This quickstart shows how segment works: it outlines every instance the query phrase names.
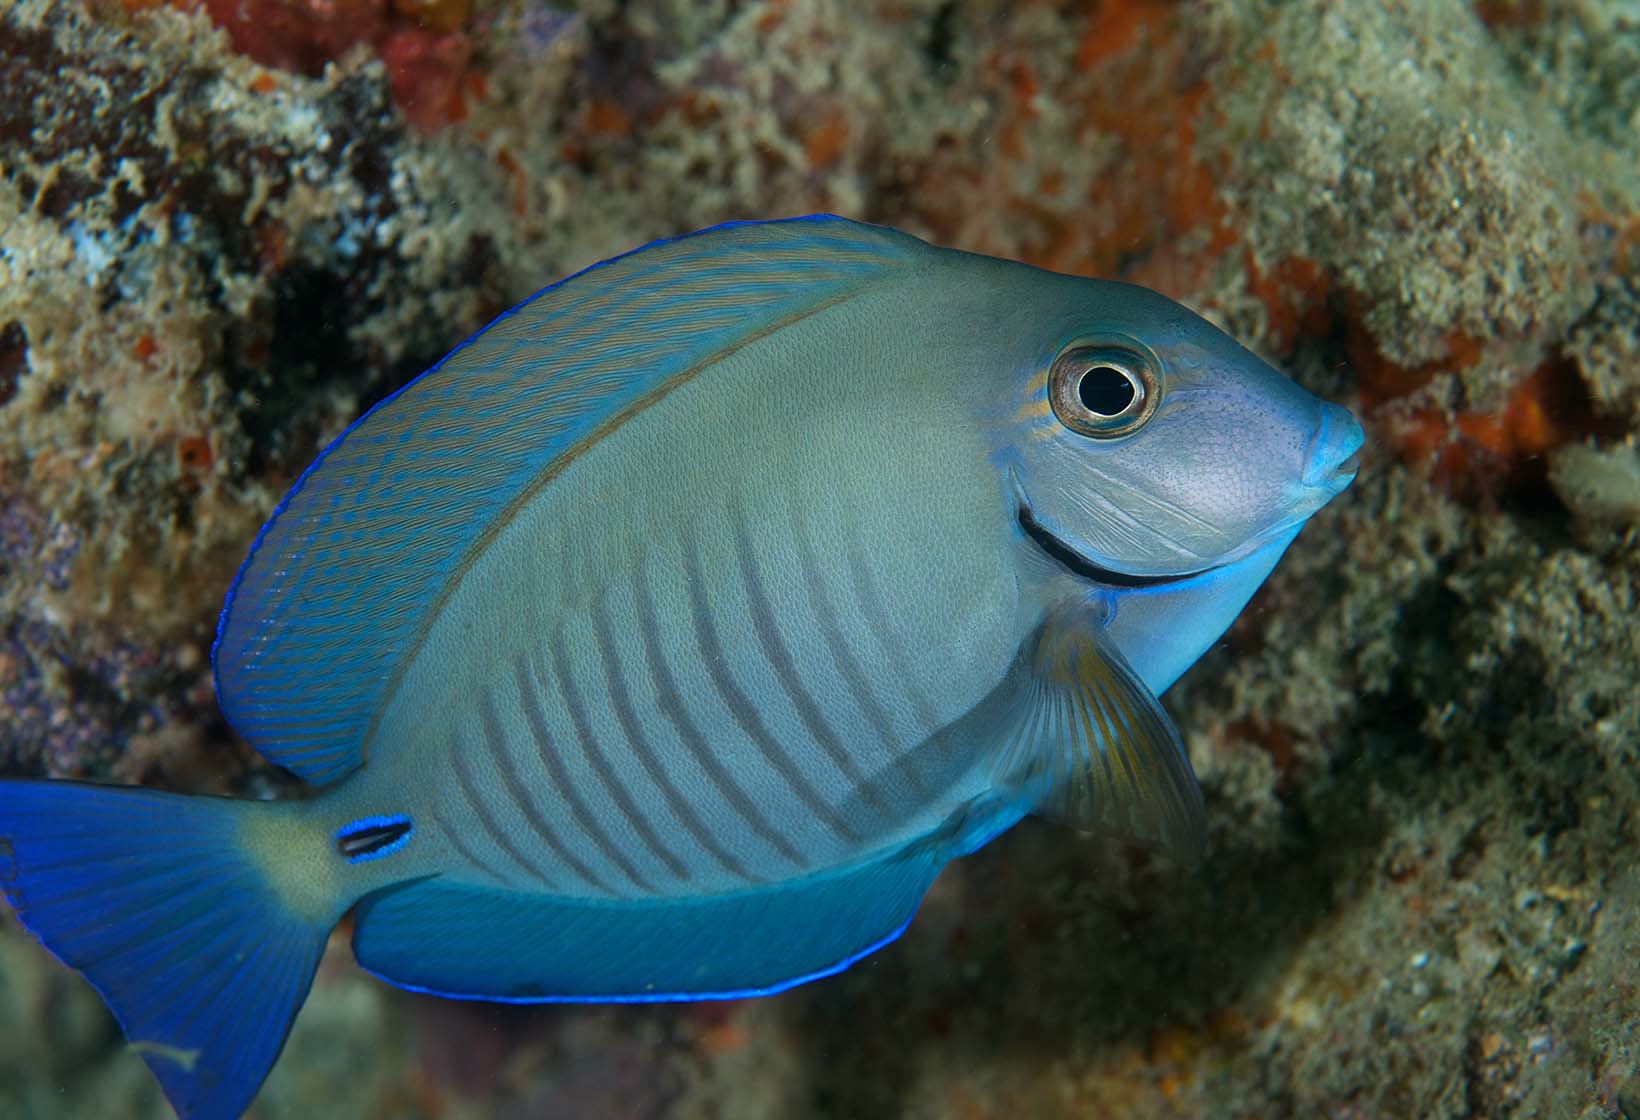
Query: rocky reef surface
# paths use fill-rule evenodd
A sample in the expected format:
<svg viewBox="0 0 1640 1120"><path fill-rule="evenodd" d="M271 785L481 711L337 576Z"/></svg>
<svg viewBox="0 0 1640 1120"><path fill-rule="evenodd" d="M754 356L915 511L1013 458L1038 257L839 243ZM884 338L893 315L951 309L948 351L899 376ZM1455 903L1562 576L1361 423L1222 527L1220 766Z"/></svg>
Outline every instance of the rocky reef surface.
<svg viewBox="0 0 1640 1120"><path fill-rule="evenodd" d="M590 0L578 7L513 0L13 0L0 14L0 772L276 797L293 786L233 739L213 705L206 655L222 592L261 519L325 439L495 313L555 277L637 243L730 218L837 210L953 245L1152 285L1201 309L1318 392L1356 407L1373 437L1360 481L1314 522L1226 640L1167 696L1207 792L1214 854L1188 871L1030 822L945 873L903 942L840 977L770 1000L662 1008L501 1009L414 998L362 977L338 940L255 1116L578 1117L1640 1117L1640 96L1640 8L1626 0L1107 0L1089 3ZM0 1115L157 1118L166 1108L91 991L0 916Z"/></svg>

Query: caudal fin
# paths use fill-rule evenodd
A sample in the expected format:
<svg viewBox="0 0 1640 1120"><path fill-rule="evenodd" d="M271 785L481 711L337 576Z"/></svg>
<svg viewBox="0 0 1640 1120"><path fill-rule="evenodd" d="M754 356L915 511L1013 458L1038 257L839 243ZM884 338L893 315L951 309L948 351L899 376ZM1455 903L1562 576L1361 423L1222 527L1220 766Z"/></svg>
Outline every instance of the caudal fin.
<svg viewBox="0 0 1640 1120"><path fill-rule="evenodd" d="M101 994L182 1119L237 1118L247 1107L276 1058L313 978L331 920L297 916L283 905L240 841L245 812L264 808L239 802L61 782L0 781L0 885L23 924L62 962L82 972Z"/></svg>

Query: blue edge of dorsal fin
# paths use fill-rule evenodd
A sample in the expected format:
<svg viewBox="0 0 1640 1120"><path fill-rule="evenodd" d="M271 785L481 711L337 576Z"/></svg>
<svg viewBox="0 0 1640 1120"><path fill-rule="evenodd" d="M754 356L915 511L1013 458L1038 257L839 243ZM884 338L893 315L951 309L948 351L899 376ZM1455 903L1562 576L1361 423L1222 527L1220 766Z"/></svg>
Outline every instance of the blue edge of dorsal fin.
<svg viewBox="0 0 1640 1120"><path fill-rule="evenodd" d="M635 399L737 343L841 298L926 246L909 235L824 214L765 222L732 222L643 246L557 281L491 321L424 373L373 406L324 449L275 507L234 578L220 615L211 654L219 703L231 724L270 761L322 786L357 767L382 692L417 641L423 618L485 527L562 454ZM646 364L634 366L631 348L641 342ZM602 273L610 284L587 283Z"/></svg>

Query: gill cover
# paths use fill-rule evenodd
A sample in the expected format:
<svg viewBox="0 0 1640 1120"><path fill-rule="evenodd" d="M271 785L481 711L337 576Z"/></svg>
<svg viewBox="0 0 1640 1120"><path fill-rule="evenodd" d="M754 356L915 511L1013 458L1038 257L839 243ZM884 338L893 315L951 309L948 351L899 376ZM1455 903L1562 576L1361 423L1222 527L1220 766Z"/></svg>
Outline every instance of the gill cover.
<svg viewBox="0 0 1640 1120"><path fill-rule="evenodd" d="M1329 407L1208 323L1164 296L1128 284L1057 277L1061 334L1020 371L1011 431L999 433L1011 479L1031 517L1077 554L1099 567L1140 577L1179 575L1214 567L1244 555L1313 512L1337 490L1313 486L1312 452Z"/></svg>

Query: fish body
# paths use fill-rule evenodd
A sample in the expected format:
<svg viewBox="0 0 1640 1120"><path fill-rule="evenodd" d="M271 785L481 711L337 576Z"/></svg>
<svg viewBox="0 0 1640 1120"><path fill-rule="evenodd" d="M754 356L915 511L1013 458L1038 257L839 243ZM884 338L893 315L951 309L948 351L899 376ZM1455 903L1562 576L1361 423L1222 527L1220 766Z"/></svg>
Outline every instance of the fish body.
<svg viewBox="0 0 1640 1120"><path fill-rule="evenodd" d="M1204 844L1200 800L1181 742L1155 698L1228 626L1311 513L1346 486L1360 430L1345 411L1316 400L1202 320L1155 293L932 247L900 233L832 218L731 225L643 248L552 286L498 320L344 433L293 488L254 544L224 607L214 659L224 714L268 758L324 789L304 803L254 804L62 783L0 782L0 882L28 928L97 986L183 1117L239 1114L275 1059L333 924L353 906L360 964L400 987L500 1001L697 999L771 992L841 969L897 936L941 867L1033 812L1194 856Z"/></svg>

